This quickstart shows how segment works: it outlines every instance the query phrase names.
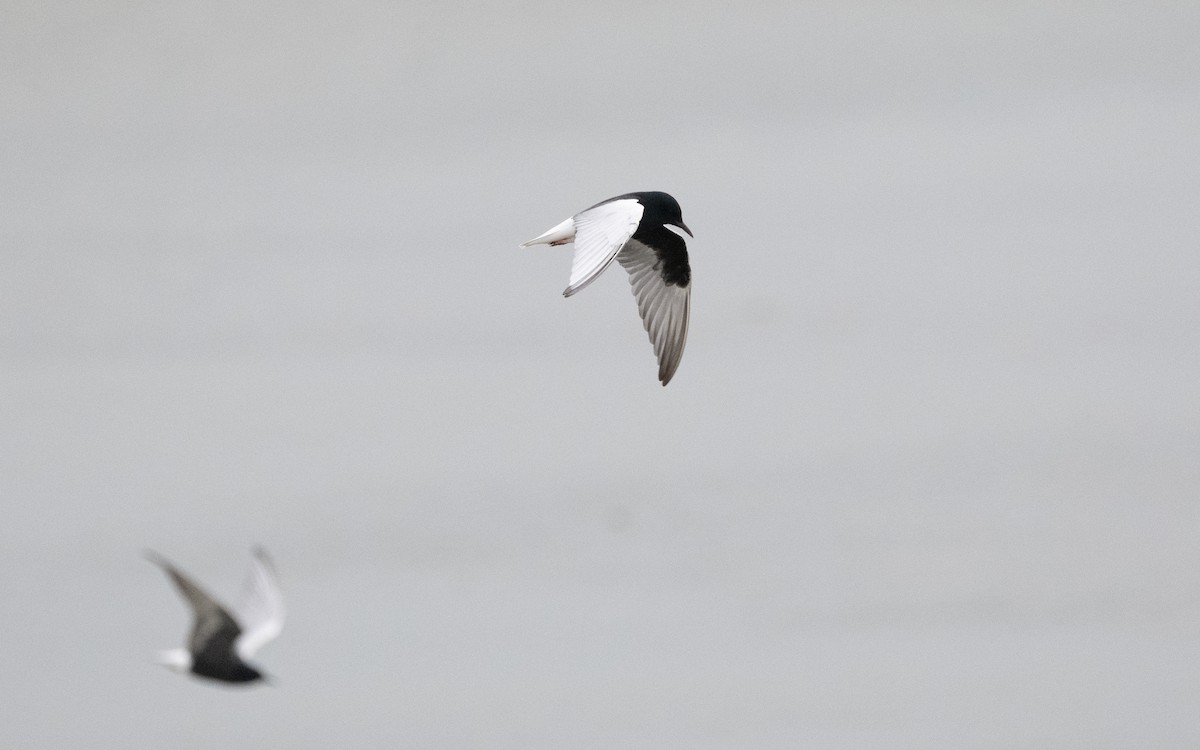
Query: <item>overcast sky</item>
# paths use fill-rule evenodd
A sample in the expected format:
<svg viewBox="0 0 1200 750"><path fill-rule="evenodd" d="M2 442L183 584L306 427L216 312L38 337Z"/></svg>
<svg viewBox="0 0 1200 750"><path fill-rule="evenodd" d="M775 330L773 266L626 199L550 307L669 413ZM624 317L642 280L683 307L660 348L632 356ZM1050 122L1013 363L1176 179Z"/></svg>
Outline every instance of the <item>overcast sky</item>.
<svg viewBox="0 0 1200 750"><path fill-rule="evenodd" d="M6 2L0 10L0 338L0 745L15 748L840 748L1185 747L1200 744L1200 62L1200 7L1194 3L394 3L353 1L327 4ZM637 189L672 192L690 229L694 287L690 338L679 372L665 390L621 269L565 300L570 248L516 246L598 200ZM276 686L233 690L172 674L152 663L156 651L182 644L190 623L185 605L141 551L152 547L233 601L257 542L275 555L291 616L281 637L258 655Z"/></svg>

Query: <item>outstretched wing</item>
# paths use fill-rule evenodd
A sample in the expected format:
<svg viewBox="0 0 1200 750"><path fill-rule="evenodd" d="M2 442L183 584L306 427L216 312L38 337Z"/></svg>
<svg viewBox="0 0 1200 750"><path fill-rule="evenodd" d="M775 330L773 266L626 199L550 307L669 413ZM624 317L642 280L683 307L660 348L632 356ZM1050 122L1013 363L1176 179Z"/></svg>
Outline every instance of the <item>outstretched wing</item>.
<svg viewBox="0 0 1200 750"><path fill-rule="evenodd" d="M607 267L637 229L645 208L634 198L621 198L602 203L585 210L574 216L575 233L574 242L575 247L569 284L563 296L570 296L583 288L593 280Z"/></svg>
<svg viewBox="0 0 1200 750"><path fill-rule="evenodd" d="M248 659L264 645L279 636L285 619L285 609L277 577L272 561L263 548L255 547L251 566L237 610L242 627L242 633L236 644L237 653L243 659Z"/></svg>
<svg viewBox="0 0 1200 750"><path fill-rule="evenodd" d="M222 605L191 579L165 558L155 552L147 551L146 555L149 560L162 568L191 607L194 614L194 624L189 638L188 649L191 653L198 655L211 651L219 652L228 649L228 645L240 635L241 629L236 621Z"/></svg>
<svg viewBox="0 0 1200 750"><path fill-rule="evenodd" d="M654 241L663 247L655 248L637 239L629 240L616 258L627 271L643 322L659 362L659 379L664 386L671 380L681 360L686 340L690 314L690 269L687 258L686 246L682 238L671 232L656 233Z"/></svg>

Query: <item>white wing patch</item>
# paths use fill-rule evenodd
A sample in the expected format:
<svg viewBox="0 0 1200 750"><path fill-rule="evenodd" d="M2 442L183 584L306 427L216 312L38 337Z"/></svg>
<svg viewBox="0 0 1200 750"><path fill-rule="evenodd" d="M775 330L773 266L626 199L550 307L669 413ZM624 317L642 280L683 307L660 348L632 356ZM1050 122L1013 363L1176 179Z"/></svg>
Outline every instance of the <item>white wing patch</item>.
<svg viewBox="0 0 1200 750"><path fill-rule="evenodd" d="M665 284L661 274L661 263L653 249L635 239L627 242L616 258L629 274L630 282L642 318L659 363L659 378L664 386L671 380L681 360L686 340L690 314L690 285L683 287Z"/></svg>
<svg viewBox="0 0 1200 750"><path fill-rule="evenodd" d="M263 548L255 548L252 564L237 611L242 631L235 644L238 655L243 659L248 659L264 645L279 636L286 616L282 596L272 562Z"/></svg>
<svg viewBox="0 0 1200 750"><path fill-rule="evenodd" d="M642 217L644 208L636 199L622 199L601 204L573 216L575 228L575 247L569 284L563 296L570 296L583 288L593 280L609 265L636 230Z"/></svg>

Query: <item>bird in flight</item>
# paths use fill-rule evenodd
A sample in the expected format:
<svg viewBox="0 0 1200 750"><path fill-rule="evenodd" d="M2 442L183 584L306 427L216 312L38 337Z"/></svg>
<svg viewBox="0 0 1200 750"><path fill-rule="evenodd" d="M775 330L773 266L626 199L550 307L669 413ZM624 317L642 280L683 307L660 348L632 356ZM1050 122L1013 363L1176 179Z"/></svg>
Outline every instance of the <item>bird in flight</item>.
<svg viewBox="0 0 1200 750"><path fill-rule="evenodd" d="M569 297L591 283L615 259L627 271L640 314L659 363L659 379L664 386L671 380L681 360L686 340L690 311L691 273L684 234L691 237L692 233L683 222L679 203L667 193L653 191L628 193L605 200L575 215L521 246L575 244L570 280L563 296Z"/></svg>
<svg viewBox="0 0 1200 750"><path fill-rule="evenodd" d="M254 549L251 567L235 617L221 604L161 555L151 551L146 552L147 559L163 569L193 610L194 621L187 647L160 652L158 662L174 670L229 683L249 683L266 679L265 675L247 661L264 645L279 635L285 618L285 610L273 564L264 549L258 547Z"/></svg>

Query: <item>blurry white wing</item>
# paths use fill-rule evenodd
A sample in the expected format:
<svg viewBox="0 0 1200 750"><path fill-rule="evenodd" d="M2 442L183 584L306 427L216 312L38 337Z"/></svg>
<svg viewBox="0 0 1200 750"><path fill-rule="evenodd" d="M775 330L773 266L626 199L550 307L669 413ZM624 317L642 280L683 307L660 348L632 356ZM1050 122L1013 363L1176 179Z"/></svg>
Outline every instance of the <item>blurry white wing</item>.
<svg viewBox="0 0 1200 750"><path fill-rule="evenodd" d="M668 383L678 367L685 346L690 314L690 283L686 286L669 285L663 280L661 269L662 263L653 249L636 240L629 240L616 258L629 274L630 281L645 328L648 333L660 366L659 378L664 386Z"/></svg>
<svg viewBox="0 0 1200 750"><path fill-rule="evenodd" d="M237 611L242 631L236 642L237 653L243 659L248 659L264 645L280 634L285 618L285 608L274 567L265 550L260 547L255 549L251 567Z"/></svg>
<svg viewBox="0 0 1200 750"><path fill-rule="evenodd" d="M605 269L637 229L645 208L635 199L621 199L603 203L573 216L575 228L575 247L569 284L563 296L570 296L587 285Z"/></svg>

